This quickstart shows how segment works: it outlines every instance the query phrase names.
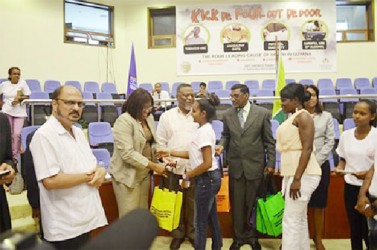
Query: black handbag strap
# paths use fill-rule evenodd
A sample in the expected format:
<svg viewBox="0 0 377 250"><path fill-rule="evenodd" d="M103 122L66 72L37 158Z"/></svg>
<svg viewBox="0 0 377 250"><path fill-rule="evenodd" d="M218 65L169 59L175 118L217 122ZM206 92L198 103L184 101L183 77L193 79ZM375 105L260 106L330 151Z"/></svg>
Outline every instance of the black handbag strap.
<svg viewBox="0 0 377 250"><path fill-rule="evenodd" d="M168 172L166 173L167 177L166 178L162 176L161 177L159 184L159 188L162 189L166 188L167 187L169 191L170 191L174 190L173 186L173 182L174 176L173 172ZM168 182L168 184L166 187L165 182Z"/></svg>
<svg viewBox="0 0 377 250"><path fill-rule="evenodd" d="M262 183L260 187L260 194L261 198L266 199L266 196L269 194L276 194L277 192L276 184L275 183L275 176L270 174L266 172L265 171L264 176Z"/></svg>

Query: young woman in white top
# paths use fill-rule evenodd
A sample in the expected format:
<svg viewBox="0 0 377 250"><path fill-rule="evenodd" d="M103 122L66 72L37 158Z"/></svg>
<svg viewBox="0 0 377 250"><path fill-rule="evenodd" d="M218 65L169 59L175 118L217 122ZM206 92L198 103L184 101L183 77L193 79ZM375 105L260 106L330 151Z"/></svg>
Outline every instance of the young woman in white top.
<svg viewBox="0 0 377 250"><path fill-rule="evenodd" d="M7 116L11 127L12 141L12 150L13 160L17 161L21 144L21 133L23 126L25 117L27 117L26 109L26 105L22 105L21 102L26 99L28 99L31 92L26 82L20 79L21 72L18 67L11 67L8 71L8 81L3 82L0 86L0 99L4 99L2 110Z"/></svg>
<svg viewBox="0 0 377 250"><path fill-rule="evenodd" d="M376 105L373 101L364 99L359 101L354 108L353 117L356 127L352 129L343 132L340 138L339 144L337 149L340 159L339 163L336 169L337 174L348 173L344 177L345 181L344 194L345 206L350 227L351 235L351 245L352 249L363 249L362 244L363 238L368 248L368 232L366 218L355 210L355 206L357 202L359 191L367 172L371 167L374 161L374 154L377 148L376 140L377 136L377 129L373 127L376 117Z"/></svg>
<svg viewBox="0 0 377 250"><path fill-rule="evenodd" d="M215 133L210 122L215 115L216 111L215 106L219 104L219 98L214 94L210 94L208 99L201 99L195 102L192 107L192 114L194 121L199 124L199 128L193 132L192 140L189 151L171 151L169 155L184 158L189 158L192 170L183 174L182 187L184 188L189 186L190 178L195 177L195 214L194 218L195 234L195 249L205 249L207 230L207 224L211 230L212 244L212 249L221 249L222 245L222 240L221 229L217 213L216 196L220 188L221 182L221 174L215 156L215 146L216 140ZM167 156L165 152L159 152L160 155Z"/></svg>

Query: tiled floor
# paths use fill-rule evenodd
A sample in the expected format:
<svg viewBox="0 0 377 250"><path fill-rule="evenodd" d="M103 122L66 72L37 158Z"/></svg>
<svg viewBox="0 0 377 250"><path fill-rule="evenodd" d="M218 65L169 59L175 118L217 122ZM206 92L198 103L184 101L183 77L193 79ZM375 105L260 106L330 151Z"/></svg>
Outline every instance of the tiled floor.
<svg viewBox="0 0 377 250"><path fill-rule="evenodd" d="M326 250L343 250L350 249L350 239L327 239L323 241ZM168 250L171 241L171 237L166 237L158 236L155 240L152 246L151 250ZM260 243L262 247L262 249L271 250L275 249L278 250L281 243L281 239L259 239ZM229 248L233 240L228 238L223 240L223 249L229 249ZM181 246L181 250L193 249L191 245L187 239ZM207 239L206 249L211 250L211 239ZM245 245L241 247L241 250L251 249L250 245ZM311 244L311 249L315 249L314 243Z"/></svg>
<svg viewBox="0 0 377 250"><path fill-rule="evenodd" d="M15 229L30 231L36 231L35 222L31 217L31 211L30 207L27 202L26 192L21 193L23 194L17 195L11 195L7 194L8 201L9 203L12 216L12 224ZM325 246L327 250L337 250L350 249L350 239L333 240L327 239L323 241ZM171 241L171 237L157 236L151 248L153 250L163 250L168 249ZM281 239L259 239L263 249L274 249L278 250L281 243ZM229 249L233 239L227 238L223 240L223 249ZM181 250L193 249L191 245L187 240L181 246ZM211 239L208 239L206 249L211 249ZM244 250L252 248L248 245L244 245L241 249ZM314 243L311 244L311 249L315 249Z"/></svg>

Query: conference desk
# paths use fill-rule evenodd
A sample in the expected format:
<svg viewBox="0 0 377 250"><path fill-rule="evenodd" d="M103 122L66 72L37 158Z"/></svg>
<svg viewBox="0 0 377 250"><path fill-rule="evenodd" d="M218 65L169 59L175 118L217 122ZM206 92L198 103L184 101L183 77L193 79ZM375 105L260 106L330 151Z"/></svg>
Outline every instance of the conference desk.
<svg viewBox="0 0 377 250"><path fill-rule="evenodd" d="M328 202L328 206L325 210L324 219L324 238L329 239L336 239L349 238L350 232L345 210L344 205L344 198L343 194L344 186L344 181L343 177L336 176L332 174L330 180ZM117 205L111 181L106 181L99 190L104 208L109 224L115 221L118 217L118 212ZM231 214L230 212L219 212L219 216L223 237L228 238L233 238ZM281 186L281 176L275 176L276 184L278 188ZM159 235L170 236L170 233L164 230L160 229ZM154 176L155 184L158 185L160 176ZM93 234L96 235L105 228L103 228L94 231ZM309 224L312 225L311 220L311 214L309 214ZM312 237L313 230L310 227L310 233ZM269 237L261 234L260 238Z"/></svg>

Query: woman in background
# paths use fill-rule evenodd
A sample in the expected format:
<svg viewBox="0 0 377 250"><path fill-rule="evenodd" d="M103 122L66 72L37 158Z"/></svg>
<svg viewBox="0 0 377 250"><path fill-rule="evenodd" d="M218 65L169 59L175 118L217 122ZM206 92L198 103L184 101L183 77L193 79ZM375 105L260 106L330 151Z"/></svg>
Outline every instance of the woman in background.
<svg viewBox="0 0 377 250"><path fill-rule="evenodd" d="M10 171L8 174L0 176L0 234L7 230L11 229L11 219L7 200L5 191L2 184L10 184L13 180L15 172L12 166L14 163L12 157L11 136L11 132L8 120L5 114L0 112L0 171L8 170Z"/></svg>
<svg viewBox="0 0 377 250"><path fill-rule="evenodd" d="M27 117L26 109L26 105L22 105L21 102L26 99L28 99L31 92L26 82L20 79L21 72L18 67L11 67L8 71L8 81L3 82L0 86L0 98L4 98L4 103L2 107L2 111L7 115L9 122L11 130L12 138L12 155L13 161L17 162L18 160L19 152L21 144L21 133L24 123L25 117Z"/></svg>
<svg viewBox="0 0 377 250"><path fill-rule="evenodd" d="M164 174L166 166L153 162L152 146L155 142L155 128L153 116L151 113L153 105L153 99L149 92L143 89L138 88L128 97L122 108L124 113L117 119L113 127L114 141L114 150L110 165L110 171L112 178L113 187L118 206L119 214L119 218L132 210L138 208L148 208L148 200L151 172L155 171L160 174Z"/></svg>
<svg viewBox="0 0 377 250"><path fill-rule="evenodd" d="M352 249L363 249L362 241L364 240L367 247L368 247L368 231L366 218L355 209L355 205L357 204L358 195L363 182L363 180L374 162L374 155L377 148L376 140L377 136L377 130L374 126L376 118L376 105L374 101L362 99L355 105L353 112L353 117L356 127L343 132L341 135L337 150L336 150L340 158L339 163L336 169L337 174L351 173L344 176L345 181L344 192L344 196L345 206L351 233L351 245Z"/></svg>
<svg viewBox="0 0 377 250"><path fill-rule="evenodd" d="M217 212L216 196L220 188L221 182L221 173L215 155L215 148L216 140L215 133L210 122L215 118L216 111L215 106L220 103L219 98L213 93L209 95L209 99L201 99L195 102L192 107L192 116L195 122L199 124L199 128L193 132L192 140L189 151L182 151L158 152L158 156L171 156L185 158L190 160L192 170L182 175L182 187L185 188L189 187L191 178L195 177L195 214L194 218L195 234L195 249L206 249L207 225L210 229L212 240L212 249L221 249L222 245L222 241L221 228Z"/></svg>
<svg viewBox="0 0 377 250"><path fill-rule="evenodd" d="M328 158L333 148L335 136L333 118L329 112L323 110L323 108L319 100L319 91L317 87L313 85L305 86L306 91L312 96L308 101L304 103L305 108L313 118L315 130L314 131L314 136L315 156L318 163L321 167L322 173L319 185L313 193L308 205L313 210L314 232L314 242L317 250L325 250L324 246L322 242L324 215L324 209L327 205L328 188L330 179L330 166Z"/></svg>
<svg viewBox="0 0 377 250"><path fill-rule="evenodd" d="M312 118L308 112L303 108L304 102L308 101L311 97L309 93L305 91L303 85L296 83L291 83L283 88L280 93L281 105L284 112L292 114L288 119L281 124L277 130L277 150L281 152L281 174L283 177L282 192L285 197L285 205L283 219L282 250L309 250L310 248L307 218L307 206L312 194L319 184L321 176L321 169L315 158L313 150L314 136L314 123Z"/></svg>

